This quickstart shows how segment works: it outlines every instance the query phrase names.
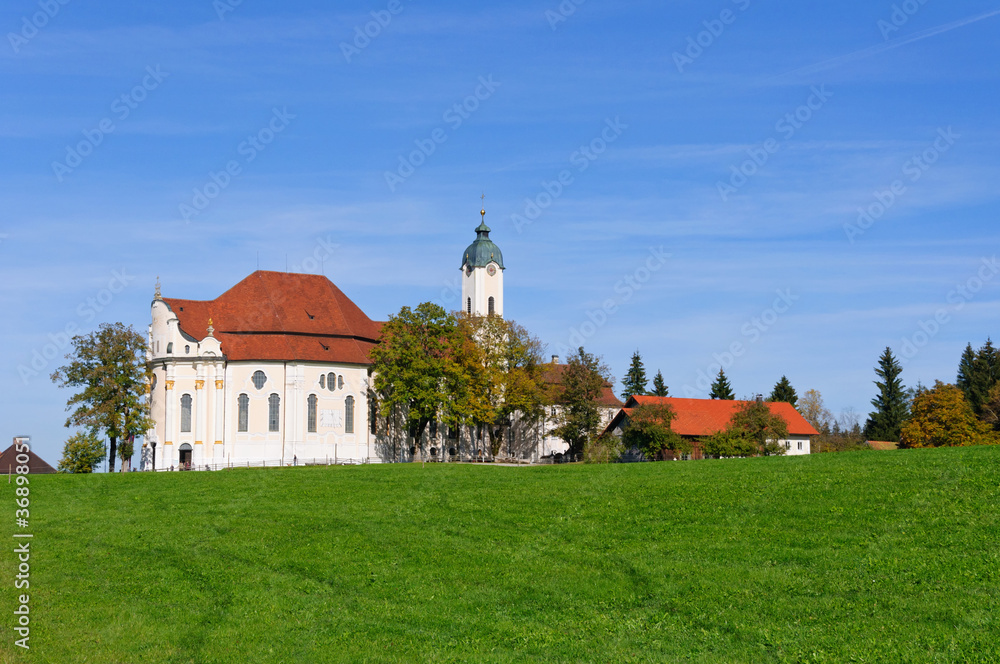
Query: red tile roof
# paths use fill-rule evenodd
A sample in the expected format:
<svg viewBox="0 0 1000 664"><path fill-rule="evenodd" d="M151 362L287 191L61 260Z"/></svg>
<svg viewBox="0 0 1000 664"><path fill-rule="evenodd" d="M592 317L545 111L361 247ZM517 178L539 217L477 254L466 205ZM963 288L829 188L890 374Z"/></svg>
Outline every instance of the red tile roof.
<svg viewBox="0 0 1000 664"><path fill-rule="evenodd" d="M210 318L214 327L214 335L221 343L222 351L230 361L257 360L329 362L370 365L369 352L378 341L382 324L373 321L325 276L261 271L256 271L214 300L204 301L162 298L178 318L181 330L195 340L206 338Z"/></svg>
<svg viewBox="0 0 1000 664"><path fill-rule="evenodd" d="M557 392L562 380L563 373L568 366L567 364L557 364L551 363L543 366L543 380L550 389L550 394ZM622 408L623 402L614 394L613 385L609 382L605 382L602 394L598 401L601 406L611 408Z"/></svg>
<svg viewBox="0 0 1000 664"><path fill-rule="evenodd" d="M633 396L622 411L626 415L635 407L645 405L670 405L676 413L670 429L682 436L708 436L725 429L738 408L748 402L731 400L713 400L644 396ZM771 412L782 417L787 424L789 435L800 436L812 436L820 434L793 406L784 402L766 402ZM616 417L610 427L614 427L620 417Z"/></svg>

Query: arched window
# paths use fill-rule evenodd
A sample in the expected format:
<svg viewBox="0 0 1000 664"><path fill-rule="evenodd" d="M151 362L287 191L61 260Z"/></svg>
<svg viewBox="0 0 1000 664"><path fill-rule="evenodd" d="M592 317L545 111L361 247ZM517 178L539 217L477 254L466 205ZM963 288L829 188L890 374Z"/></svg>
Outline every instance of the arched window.
<svg viewBox="0 0 1000 664"><path fill-rule="evenodd" d="M327 386L330 391L334 391L336 388L336 375L332 372L327 375Z"/></svg>
<svg viewBox="0 0 1000 664"><path fill-rule="evenodd" d="M488 300L488 311L489 315L495 315L495 299L491 296Z"/></svg>
<svg viewBox="0 0 1000 664"><path fill-rule="evenodd" d="M472 306L471 297L470 297L468 298L467 299L467 314L471 315L472 313Z"/></svg>
<svg viewBox="0 0 1000 664"><path fill-rule="evenodd" d="M280 416L280 397L276 394L270 394L268 401L269 408L268 427L269 432L279 432Z"/></svg>
<svg viewBox="0 0 1000 664"><path fill-rule="evenodd" d="M319 378L319 382L320 388L325 389L326 385L326 378L325 374L321 374Z"/></svg>
<svg viewBox="0 0 1000 664"><path fill-rule="evenodd" d="M180 432L189 433L191 432L192 413L192 398L190 394L184 394L181 398L181 423Z"/></svg>
<svg viewBox="0 0 1000 664"><path fill-rule="evenodd" d="M185 345L185 354L189 354L190 352L190 345Z"/></svg>
<svg viewBox="0 0 1000 664"><path fill-rule="evenodd" d="M167 355L168 354L172 354L173 350L173 342L168 342L166 350Z"/></svg>
<svg viewBox="0 0 1000 664"><path fill-rule="evenodd" d="M317 432L317 406L318 398L314 393L308 396L307 405L307 432Z"/></svg>
<svg viewBox="0 0 1000 664"><path fill-rule="evenodd" d="M252 381L254 385L258 390L262 389L267 380L266 376L263 371L257 370L252 376Z"/></svg>
<svg viewBox="0 0 1000 664"><path fill-rule="evenodd" d="M343 389L344 385L344 379L343 375L339 375L341 376L338 376L338 389Z"/></svg>
<svg viewBox="0 0 1000 664"><path fill-rule="evenodd" d="M247 394L240 394L238 398L238 432L248 432L248 416L249 398Z"/></svg>
<svg viewBox="0 0 1000 664"><path fill-rule="evenodd" d="M345 400L345 433L354 433L354 411L355 401L353 396L347 396Z"/></svg>

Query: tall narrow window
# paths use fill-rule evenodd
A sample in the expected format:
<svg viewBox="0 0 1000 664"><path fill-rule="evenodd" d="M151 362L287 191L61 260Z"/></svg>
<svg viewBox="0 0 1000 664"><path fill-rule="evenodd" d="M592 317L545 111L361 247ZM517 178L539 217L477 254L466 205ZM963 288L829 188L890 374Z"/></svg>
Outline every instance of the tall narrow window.
<svg viewBox="0 0 1000 664"><path fill-rule="evenodd" d="M495 299L491 296L488 300L488 311L489 315L495 315Z"/></svg>
<svg viewBox="0 0 1000 664"><path fill-rule="evenodd" d="M318 399L315 394L311 394L308 398L307 402L308 406L307 411L307 427L308 432L317 432L317 405Z"/></svg>
<svg viewBox="0 0 1000 664"><path fill-rule="evenodd" d="M191 431L192 413L192 397L188 393L181 396L181 432L190 433Z"/></svg>
<svg viewBox="0 0 1000 664"><path fill-rule="evenodd" d="M336 387L336 375L332 372L327 375L327 386L330 391L334 391Z"/></svg>
<svg viewBox="0 0 1000 664"><path fill-rule="evenodd" d="M468 298L467 299L467 314L471 315L472 313L472 306L471 297L470 297Z"/></svg>
<svg viewBox="0 0 1000 664"><path fill-rule="evenodd" d="M338 376L338 389L343 389L344 385L344 379L343 375L339 375L341 376Z"/></svg>
<svg viewBox="0 0 1000 664"><path fill-rule="evenodd" d="M324 374L321 374L319 378L319 382L320 388L325 389L326 385L326 378Z"/></svg>
<svg viewBox="0 0 1000 664"><path fill-rule="evenodd" d="M247 394L240 394L238 398L238 432L248 432L248 420L249 398Z"/></svg>
<svg viewBox="0 0 1000 664"><path fill-rule="evenodd" d="M268 428L269 432L279 432L279 427L280 397L276 394L271 394L268 399L269 411Z"/></svg>
<svg viewBox="0 0 1000 664"><path fill-rule="evenodd" d="M347 396L345 400L345 433L354 433L354 411L355 401L353 396Z"/></svg>

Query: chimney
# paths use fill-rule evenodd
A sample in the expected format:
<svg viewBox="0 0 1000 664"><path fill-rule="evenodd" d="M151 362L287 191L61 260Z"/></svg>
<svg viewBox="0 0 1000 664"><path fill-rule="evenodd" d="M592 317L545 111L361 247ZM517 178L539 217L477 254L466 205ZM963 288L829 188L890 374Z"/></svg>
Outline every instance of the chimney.
<svg viewBox="0 0 1000 664"><path fill-rule="evenodd" d="M763 398L762 394L757 394L756 397L756 402L759 403L763 403Z"/></svg>
<svg viewBox="0 0 1000 664"><path fill-rule="evenodd" d="M560 357L557 355L552 355L552 364L554 364L558 365L560 362Z"/></svg>

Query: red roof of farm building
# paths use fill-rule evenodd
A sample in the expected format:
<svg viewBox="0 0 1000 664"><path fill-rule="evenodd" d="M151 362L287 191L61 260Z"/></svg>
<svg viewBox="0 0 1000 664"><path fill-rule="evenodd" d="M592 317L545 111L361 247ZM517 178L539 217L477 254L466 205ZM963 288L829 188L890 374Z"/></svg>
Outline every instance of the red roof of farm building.
<svg viewBox="0 0 1000 664"><path fill-rule="evenodd" d="M726 428L735 412L746 401L693 399L645 396L633 396L609 426L609 430L615 427L623 416L627 416L634 408L644 405L670 405L676 414L671 423L671 429L679 435L694 437L711 435ZM771 412L782 417L787 424L789 435L798 436L812 436L820 434L792 405L784 402L766 402Z"/></svg>

